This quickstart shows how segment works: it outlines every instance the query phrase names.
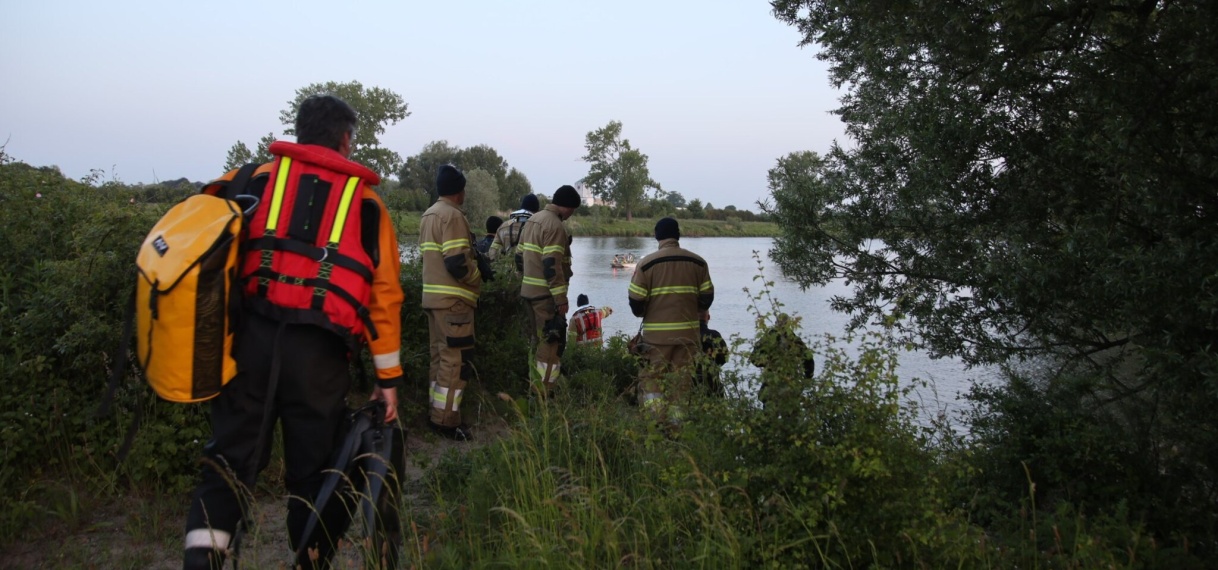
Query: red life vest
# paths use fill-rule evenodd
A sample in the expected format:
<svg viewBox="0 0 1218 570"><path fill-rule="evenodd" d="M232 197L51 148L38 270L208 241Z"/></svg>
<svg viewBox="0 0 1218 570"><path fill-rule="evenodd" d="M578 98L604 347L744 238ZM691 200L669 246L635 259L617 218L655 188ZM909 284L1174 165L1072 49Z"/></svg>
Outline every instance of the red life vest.
<svg viewBox="0 0 1218 570"><path fill-rule="evenodd" d="M361 210L364 187L379 184L379 178L374 172L328 148L277 141L268 147L275 159L261 203L250 223L241 274L248 305L256 311L283 322L314 324L335 332L352 342L358 342L366 331L375 339L376 335L367 307L370 297L374 266L361 241L362 221Z"/></svg>
<svg viewBox="0 0 1218 570"><path fill-rule="evenodd" d="M577 310L573 317L576 321L576 326L577 334L576 341L581 343L595 341L599 340L602 335L602 314L600 310L593 307Z"/></svg>

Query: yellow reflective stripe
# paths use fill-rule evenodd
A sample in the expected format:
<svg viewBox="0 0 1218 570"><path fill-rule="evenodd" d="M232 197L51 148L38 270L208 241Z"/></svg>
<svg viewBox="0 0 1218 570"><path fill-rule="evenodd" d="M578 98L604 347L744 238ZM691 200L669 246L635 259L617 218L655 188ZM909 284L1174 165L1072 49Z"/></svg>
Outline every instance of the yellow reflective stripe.
<svg viewBox="0 0 1218 570"><path fill-rule="evenodd" d="M276 229L282 206L283 197L289 175L292 159L288 157L282 157L279 164L279 168L271 200L271 208L268 217L266 228L266 232L273 235Z"/></svg>
<svg viewBox="0 0 1218 570"><path fill-rule="evenodd" d="M422 288L424 294L429 293L443 295L455 295L473 301L478 300L478 294L468 290L458 287L434 284L424 284Z"/></svg>
<svg viewBox="0 0 1218 570"><path fill-rule="evenodd" d="M441 248L440 244L433 242L424 242L420 244L420 251L423 252L429 251L440 252Z"/></svg>
<svg viewBox="0 0 1218 570"><path fill-rule="evenodd" d="M648 290L634 283L629 283L628 290L642 297L647 298L649 294Z"/></svg>
<svg viewBox="0 0 1218 570"><path fill-rule="evenodd" d="M552 295L558 295L565 294L568 290L568 285L562 285L562 286L554 288L549 289Z"/></svg>
<svg viewBox="0 0 1218 570"><path fill-rule="evenodd" d="M658 287L651 289L650 293L652 296L670 294L696 294L699 290L693 286L670 286L668 287Z"/></svg>
<svg viewBox="0 0 1218 570"><path fill-rule="evenodd" d="M699 291L705 291L709 290L713 288L711 281L707 280L709 281L704 282L699 288Z"/></svg>
<svg viewBox="0 0 1218 570"><path fill-rule="evenodd" d="M519 246L522 250L536 253L541 254L542 250L538 245L530 243L520 243Z"/></svg>
<svg viewBox="0 0 1218 570"><path fill-rule="evenodd" d="M350 177L347 181L343 194L340 200L339 206L332 229L329 240L330 245L339 243L349 211L350 206L355 192L360 182L360 178L356 177Z"/></svg>
<svg viewBox="0 0 1218 570"><path fill-rule="evenodd" d="M644 323L642 329L645 331L680 331L700 328L700 321L690 321L686 322L652 323Z"/></svg>
<svg viewBox="0 0 1218 570"><path fill-rule="evenodd" d="M565 246L556 245L554 246L548 246L542 249L541 252L543 255L547 255L555 253L565 253Z"/></svg>
<svg viewBox="0 0 1218 570"><path fill-rule="evenodd" d="M432 388L430 390L433 407L444 409L446 407L449 389L444 387L440 387L433 382ZM459 409L461 401L463 397L463 390L453 390L454 399L453 404L453 412Z"/></svg>
<svg viewBox="0 0 1218 570"><path fill-rule="evenodd" d="M524 284L539 286L548 288L548 282L541 278L531 277L526 276L521 279Z"/></svg>
<svg viewBox="0 0 1218 570"><path fill-rule="evenodd" d="M442 252L446 253L451 250L463 247L468 249L470 246L470 240L467 238L462 238L458 239L444 241L441 247Z"/></svg>
<svg viewBox="0 0 1218 570"><path fill-rule="evenodd" d="M664 406L665 400L661 393L643 393L640 398L642 402L643 407L647 409Z"/></svg>

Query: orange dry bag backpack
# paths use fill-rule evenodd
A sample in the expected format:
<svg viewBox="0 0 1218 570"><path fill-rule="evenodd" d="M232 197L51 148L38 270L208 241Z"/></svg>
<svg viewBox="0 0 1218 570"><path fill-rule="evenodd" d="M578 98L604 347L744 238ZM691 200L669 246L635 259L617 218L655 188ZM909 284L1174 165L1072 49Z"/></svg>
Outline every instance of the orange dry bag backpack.
<svg viewBox="0 0 1218 570"><path fill-rule="evenodd" d="M258 165L242 167L218 195L197 194L172 207L154 226L139 249L136 262L139 275L136 286L135 317L138 361L154 391L165 400L184 403L198 402L214 398L238 370L232 355L235 311L239 308L240 286L236 283L241 237L247 211L252 211L258 201L251 196L238 195L245 187Z"/></svg>

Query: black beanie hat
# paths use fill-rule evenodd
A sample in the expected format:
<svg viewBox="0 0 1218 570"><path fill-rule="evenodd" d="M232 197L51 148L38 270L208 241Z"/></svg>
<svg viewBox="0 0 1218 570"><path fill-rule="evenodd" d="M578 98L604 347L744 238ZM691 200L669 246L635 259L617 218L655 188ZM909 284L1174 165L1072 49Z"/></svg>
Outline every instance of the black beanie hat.
<svg viewBox="0 0 1218 570"><path fill-rule="evenodd" d="M667 239L680 239L680 232L678 222L674 218L666 217L661 219L656 223L655 230L655 238L659 241Z"/></svg>
<svg viewBox="0 0 1218 570"><path fill-rule="evenodd" d="M585 306L589 304L589 300L586 294L579 294L577 297L577 306Z"/></svg>
<svg viewBox="0 0 1218 570"><path fill-rule="evenodd" d="M539 200L536 195L532 194L528 194L522 198L520 205L520 209L526 210L535 214L540 208Z"/></svg>
<svg viewBox="0 0 1218 570"><path fill-rule="evenodd" d="M486 221L486 233L491 234L496 233L499 228L503 222L502 218L495 216L489 216Z"/></svg>
<svg viewBox="0 0 1218 570"><path fill-rule="evenodd" d="M464 191L466 183L466 179L464 175L461 171L451 164L446 164L439 167L436 179L436 186L438 195L443 196L454 195Z"/></svg>
<svg viewBox="0 0 1218 570"><path fill-rule="evenodd" d="M555 205L572 208L579 208L581 200L578 193L575 188L569 185L562 185L555 193L552 201Z"/></svg>

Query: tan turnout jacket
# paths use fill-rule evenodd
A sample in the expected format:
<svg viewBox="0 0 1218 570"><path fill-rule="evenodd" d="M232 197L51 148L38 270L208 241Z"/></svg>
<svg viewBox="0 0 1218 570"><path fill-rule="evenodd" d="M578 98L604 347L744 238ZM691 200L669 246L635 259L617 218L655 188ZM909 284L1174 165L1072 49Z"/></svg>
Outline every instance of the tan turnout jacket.
<svg viewBox="0 0 1218 570"><path fill-rule="evenodd" d="M714 300L714 291L706 261L698 255L680 247L676 238L660 241L658 250L642 259L637 265L629 286L628 298L633 314L643 318L642 334L645 341L654 345L699 344L701 313L709 309Z"/></svg>
<svg viewBox="0 0 1218 570"><path fill-rule="evenodd" d="M567 304L567 294L570 269L567 263L570 237L562 223L557 206L550 204L526 221L519 247L523 253L523 265L524 269L520 296L529 300L536 300L553 297L556 305Z"/></svg>
<svg viewBox="0 0 1218 570"><path fill-rule="evenodd" d="M448 196L443 196L423 214L420 225L419 246L423 261L422 309L444 309L452 307L458 300L476 308L482 278L476 260L472 234L463 211Z"/></svg>
<svg viewBox="0 0 1218 570"><path fill-rule="evenodd" d="M503 223L497 231L488 253L489 258L493 260L502 255L512 254L521 240L525 223L533 215L529 211L521 209L510 214L509 220Z"/></svg>

